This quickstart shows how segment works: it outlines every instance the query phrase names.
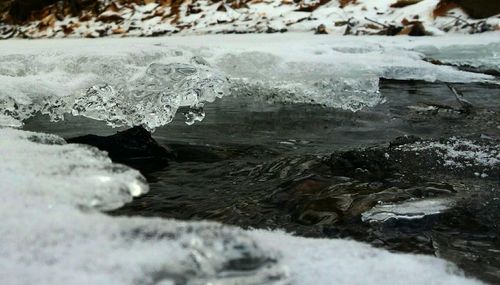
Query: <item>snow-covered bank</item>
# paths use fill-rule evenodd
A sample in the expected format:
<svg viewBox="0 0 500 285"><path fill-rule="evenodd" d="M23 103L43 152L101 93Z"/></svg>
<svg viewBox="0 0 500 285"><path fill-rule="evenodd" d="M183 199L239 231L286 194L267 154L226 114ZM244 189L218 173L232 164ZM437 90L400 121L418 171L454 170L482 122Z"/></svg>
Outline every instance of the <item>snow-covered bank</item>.
<svg viewBox="0 0 500 285"><path fill-rule="evenodd" d="M451 264L433 257L390 253L354 241L309 239L294 237L280 232L254 231L248 232L214 223L140 218L110 217L98 212L98 209L113 209L148 190L142 178L135 170L114 164L102 153L92 148L78 145L67 145L60 137L5 128L0 128L0 191L4 204L0 209L2 220L0 227L0 274L4 284L203 284L345 284L480 284L480 282L465 278Z"/></svg>
<svg viewBox="0 0 500 285"><path fill-rule="evenodd" d="M101 0L91 9L80 11L78 15L70 13L71 9L62 2L48 6L33 15L20 25L0 25L0 38L20 37L25 38L97 37L112 36L155 36L169 34L251 33L302 32L312 32L316 30L338 35L368 35L379 34L422 35L426 34L437 35L448 33L480 33L486 31L494 31L500 28L500 19L493 14L500 12L498 9L490 11L482 3L476 4L480 8L469 5L459 5L437 0L407 1L387 0L334 0L330 1L318 0L309 1L267 0L210 1L204 0L170 1L144 1L145 5L137 5L143 1L123 1ZM8 12L0 17L0 22L13 22ZM483 15L475 15L479 10L488 11Z"/></svg>
<svg viewBox="0 0 500 285"><path fill-rule="evenodd" d="M456 65L469 64L476 59L488 68L499 68L500 60L497 50L500 45L498 32L473 36L452 36L444 38L401 38L316 36L303 34L267 35L222 35L187 37L174 37L139 39L57 40L26 41L20 40L4 41L0 47L0 80L3 84L0 90L0 113L22 121L37 112L48 114L54 119L60 119L64 114L69 113L106 121L113 126L142 124L152 129L169 123L179 106L191 106L195 109L222 96L259 96L270 102L310 103L356 111L363 108L375 106L385 100L378 87L379 78L456 82L483 82L496 80L490 75L460 71L450 66L436 65L426 61L426 57ZM464 47L468 52L464 57Z"/></svg>

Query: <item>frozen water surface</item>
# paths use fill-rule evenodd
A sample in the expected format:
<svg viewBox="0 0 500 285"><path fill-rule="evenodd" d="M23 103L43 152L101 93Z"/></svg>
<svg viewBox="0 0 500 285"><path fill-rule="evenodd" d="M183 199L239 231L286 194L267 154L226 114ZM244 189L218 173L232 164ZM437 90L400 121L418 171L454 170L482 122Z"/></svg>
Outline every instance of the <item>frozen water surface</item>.
<svg viewBox="0 0 500 285"><path fill-rule="evenodd" d="M450 82L482 82L495 80L492 76L461 71L449 66L438 66L423 60L433 52L426 41L413 41L403 38L379 41L361 38L319 37L300 35L284 35L272 38L261 35L227 37L222 42L218 36L165 38L161 39L121 39L46 41L31 42L19 40L5 42L0 48L0 80L4 83L0 92L0 102L3 114L22 121L37 112L50 115L53 120L59 120L67 113L103 120L112 126L126 126L143 125L151 129L170 123L179 106L190 106L197 111L204 102L210 102L223 96L260 96L269 102L309 103L355 111L381 103L385 100L379 90L378 78L403 79L413 79ZM470 40L467 36L450 38L447 44L438 41L437 48L460 64L461 57L454 46ZM483 36L485 44L495 47L499 43L495 34ZM469 48L469 55L476 49L480 58L483 49L479 48ZM471 55L464 59L464 63L470 62ZM498 66L498 61L491 61L492 65ZM498 58L493 53L490 58Z"/></svg>

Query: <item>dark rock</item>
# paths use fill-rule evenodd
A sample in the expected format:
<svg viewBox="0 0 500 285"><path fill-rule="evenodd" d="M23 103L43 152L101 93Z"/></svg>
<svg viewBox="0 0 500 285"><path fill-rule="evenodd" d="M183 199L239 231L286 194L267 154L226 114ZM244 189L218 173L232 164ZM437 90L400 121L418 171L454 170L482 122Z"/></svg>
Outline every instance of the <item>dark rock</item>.
<svg viewBox="0 0 500 285"><path fill-rule="evenodd" d="M496 15L500 13L500 6L497 0L441 0L435 12L439 14L440 10L444 10L456 7L457 6L463 9L470 17L478 19L490 17Z"/></svg>
<svg viewBox="0 0 500 285"><path fill-rule="evenodd" d="M323 24L321 24L316 28L315 33L316 34L328 34L327 29L326 31L326 26Z"/></svg>
<svg viewBox="0 0 500 285"><path fill-rule="evenodd" d="M354 150L332 154L329 163L332 173L337 176L345 176L357 179L363 181L370 181L383 179L393 172L392 165L385 159L383 149L370 149L368 150Z"/></svg>
<svg viewBox="0 0 500 285"><path fill-rule="evenodd" d="M67 139L67 143L76 143L90 145L96 147L101 150L108 152L109 157L115 162L122 163L140 169L147 168L147 169L163 167L167 165L169 160L175 158L173 152L163 146L159 145L152 137L148 131L142 127L134 127L110 136L87 135L79 137Z"/></svg>
<svg viewBox="0 0 500 285"><path fill-rule="evenodd" d="M73 16L78 16L83 9L94 9L99 5L99 1L87 0L36 0L5 0L4 3L0 3L2 10L6 8L11 22L18 24L21 24L29 20L33 20L32 16L43 9L55 4L62 4L62 7L68 7L70 11Z"/></svg>
<svg viewBox="0 0 500 285"><path fill-rule="evenodd" d="M410 36L423 36L427 35L427 31L425 29L424 25L420 22L415 22L412 26L411 24L411 28L408 34Z"/></svg>
<svg viewBox="0 0 500 285"><path fill-rule="evenodd" d="M414 143L421 140L421 139L415 136L411 136L411 135L409 136L404 136L398 137L392 141L390 143L390 147L394 147L402 145Z"/></svg>

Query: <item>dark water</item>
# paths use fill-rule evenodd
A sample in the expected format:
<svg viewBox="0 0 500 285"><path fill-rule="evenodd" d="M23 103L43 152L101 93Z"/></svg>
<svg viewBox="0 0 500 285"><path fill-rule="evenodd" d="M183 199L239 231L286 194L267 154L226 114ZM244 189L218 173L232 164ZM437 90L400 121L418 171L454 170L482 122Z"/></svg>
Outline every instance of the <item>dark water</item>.
<svg viewBox="0 0 500 285"><path fill-rule="evenodd" d="M500 180L498 168L489 171L486 179L471 175L471 171L449 171L434 166L435 157L410 154L391 161L400 154L391 152L387 145L396 138L405 135L413 135L425 139L448 138L454 136L482 138L489 146L497 147L500 136L500 90L498 86L481 84L458 84L454 85L474 107L471 113L465 111L445 84L438 83L382 81L380 90L388 102L375 108L355 113L309 105L268 104L249 98L225 98L207 106L205 120L192 126L185 125L183 116L179 113L174 122L156 131L153 136L160 144L169 146L179 154L179 161L172 161L169 166L159 169L141 169L150 183L150 193L109 214L152 216L190 220L209 219L246 228L278 228L304 236L338 238L351 238L396 251L432 254L455 262L469 274L489 282L500 284L500 191ZM398 202L417 199L451 199L455 207L440 214L413 220L394 220L377 223L365 223L360 216L379 202ZM73 117L61 123L49 123L43 118L35 118L27 123L25 129L55 133L67 138L88 134L109 135L115 131L98 122ZM392 160L386 163L381 157L389 151ZM360 169L367 169L368 173L359 173Z"/></svg>

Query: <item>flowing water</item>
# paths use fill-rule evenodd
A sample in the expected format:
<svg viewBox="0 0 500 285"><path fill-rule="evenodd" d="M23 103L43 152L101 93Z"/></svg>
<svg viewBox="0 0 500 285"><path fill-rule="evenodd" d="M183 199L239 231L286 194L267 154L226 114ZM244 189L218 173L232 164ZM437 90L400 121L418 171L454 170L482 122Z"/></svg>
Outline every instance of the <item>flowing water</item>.
<svg viewBox="0 0 500 285"><path fill-rule="evenodd" d="M432 254L455 262L469 274L491 283L500 283L500 241L499 237L500 199L500 176L498 164L488 165L474 164L457 167L440 163L439 151L427 153L425 149L406 151L397 147L396 137L415 136L427 141L443 139L448 143L463 140L479 153L486 153L494 162L499 158L500 120L500 87L490 84L453 84L473 106L472 111L465 110L445 84L413 81L397 81L381 80L380 90L386 102L375 107L356 112L337 110L316 105L267 103L261 99L225 97L205 106L205 119L189 127L182 112L178 112L172 124L156 129L152 136L162 145L167 146L177 153L178 159L165 167L146 166L140 169L147 178L151 188L150 192L111 214L116 215L156 216L186 220L212 220L243 227L281 229L305 236L336 238L351 238L396 251ZM67 117L65 121L52 123L40 116L27 120L24 129L49 132L70 138L87 134L108 135L117 132L103 123L77 117ZM454 151L464 151L459 145Z"/></svg>

